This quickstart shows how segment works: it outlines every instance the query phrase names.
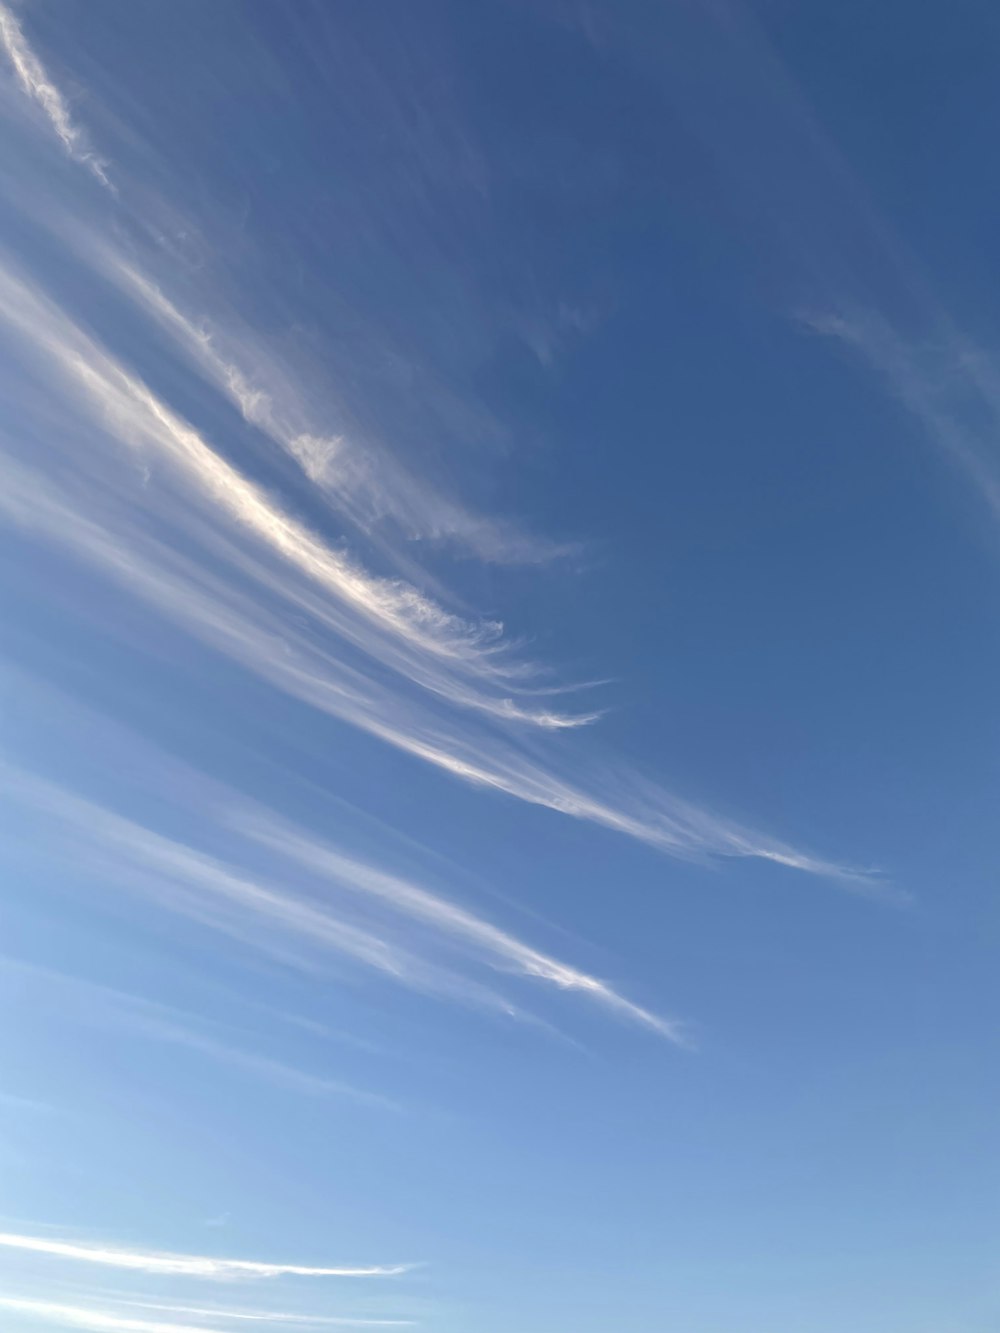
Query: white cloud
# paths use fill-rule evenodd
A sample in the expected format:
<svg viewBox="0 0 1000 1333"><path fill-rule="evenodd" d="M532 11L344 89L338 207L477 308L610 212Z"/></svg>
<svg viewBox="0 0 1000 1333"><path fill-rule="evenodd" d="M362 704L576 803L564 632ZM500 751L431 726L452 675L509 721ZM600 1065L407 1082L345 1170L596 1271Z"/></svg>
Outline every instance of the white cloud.
<svg viewBox="0 0 1000 1333"><path fill-rule="evenodd" d="M375 1318L294 1313L258 1310L254 1311L230 1309L214 1306L208 1307L126 1301L118 1301L119 1305L167 1314L180 1314L215 1320L263 1323L279 1325L305 1325L309 1327L381 1328L412 1327L415 1321L407 1319Z"/></svg>
<svg viewBox="0 0 1000 1333"><path fill-rule="evenodd" d="M228 331L184 313L134 262L108 246L103 227L92 235L78 214L71 219L65 242L96 265L146 310L173 337L202 376L224 394L248 422L258 427L295 460L345 517L369 532L384 519L392 519L406 539L451 543L482 560L500 564L535 564L579 553L576 543L555 543L521 532L515 524L474 512L414 474L395 454L370 438L357 445L341 434L317 430L316 414L304 410L302 390L248 334ZM66 100L30 47L14 15L0 3L0 37L24 93L42 108L66 151L115 193L104 163L87 147L84 132L71 118ZM51 218L43 217L40 225L51 226Z"/></svg>
<svg viewBox="0 0 1000 1333"><path fill-rule="evenodd" d="M94 1333L216 1333L216 1321L260 1323L278 1328L299 1324L305 1328L375 1328L412 1327L415 1321L400 1319L374 1319L259 1311L243 1311L214 1307L193 1307L169 1304L119 1301L114 1309L100 1309L44 1300L0 1296L0 1308L55 1324L59 1327L88 1330ZM123 1313L123 1309L143 1310L155 1314L188 1316L212 1321L212 1325L177 1323L171 1318L169 1322Z"/></svg>
<svg viewBox="0 0 1000 1333"><path fill-rule="evenodd" d="M101 1310L45 1300L25 1299L0 1296L0 1309L42 1320L48 1325L63 1328L89 1330L93 1333L215 1333L208 1326L143 1319Z"/></svg>
<svg viewBox="0 0 1000 1333"><path fill-rule="evenodd" d="M652 1029L675 1042L684 1043L687 1039L682 1024L660 1017L626 999L601 980L576 969L529 946L482 918L410 881L350 858L329 846L314 841L288 826L254 816L240 821L245 834L320 875L363 894L373 896L391 908L473 949L493 965L552 985L558 989L583 994L618 1016Z"/></svg>
<svg viewBox="0 0 1000 1333"><path fill-rule="evenodd" d="M403 580L375 577L348 555L328 545L217 452L195 430L49 300L8 270L0 270L3 317L99 423L142 458L169 466L211 524L228 519L241 541L252 540L248 559L272 558L306 581L295 597L352 645L449 702L514 721L551 729L579 726L594 720L595 714L563 715L518 704L510 697L483 692L483 687L513 689L531 668L513 659L501 640L502 626L492 621L471 622L453 614Z"/></svg>
<svg viewBox="0 0 1000 1333"><path fill-rule="evenodd" d="M346 427L323 433L317 419L341 416L334 404L309 407L310 395L246 332L236 332L219 321L186 314L134 261L126 259L101 237L82 238L78 226L67 242L128 295L169 334L201 376L226 396L247 422L257 427L297 462L343 516L369 534L384 520L392 520L407 540L452 543L481 560L494 564L525 565L542 563L579 553L576 544L549 542L520 531L515 524L474 512L414 474L400 459L369 437L359 444Z"/></svg>
<svg viewBox="0 0 1000 1333"><path fill-rule="evenodd" d="M883 893L881 883L868 872L818 858L747 829L630 776L622 782L622 797L595 795L519 750L504 738L456 726L430 714L342 661L306 634L221 578L215 567L210 573L134 524L117 530L80 510L80 495L70 502L43 475L12 462L5 467L0 506L13 521L84 558L204 640L286 692L462 780L620 832L674 856L692 858L709 855L759 858L828 878L861 892Z"/></svg>
<svg viewBox="0 0 1000 1333"><path fill-rule="evenodd" d="M296 519L281 510L259 486L247 478L218 453L191 427L53 305L7 272L1 277L6 319L63 373L68 385L83 393L121 441L151 450L174 464L199 495L330 594L382 629L429 653L449 660L466 658L496 637L500 627L489 623L478 627L460 620L428 600L415 589L369 576L346 556L330 548Z"/></svg>
<svg viewBox="0 0 1000 1333"><path fill-rule="evenodd" d="M236 938L288 958L284 939L298 940L306 950L342 954L401 985L523 1017L511 1003L474 979L458 975L426 955L429 943L421 935L400 945L393 938L402 924L420 925L430 936L430 946L455 948L492 968L586 997L612 1014L681 1044L688 1042L684 1026L631 1002L603 981L534 948L459 905L413 882L318 842L234 794L226 801L228 821L251 843L262 844L305 869L328 888L331 884L374 902L380 910L381 935L369 926L362 928L331 910L328 891L322 906L290 891L293 875L282 874L282 888L140 826L27 773L0 764L0 788L11 799L45 811L73 832L72 857L78 865L86 858L80 841L106 851L107 876L132 890L148 891L162 904ZM191 1031L175 1014L162 1008L139 1015L148 1035L186 1045L305 1091L347 1092L355 1096L370 1096L231 1048Z"/></svg>
<svg viewBox="0 0 1000 1333"><path fill-rule="evenodd" d="M463 780L627 834L673 856L753 857L823 876L864 892L882 891L878 880L865 870L810 855L696 806L628 774L613 782L597 764L591 777L578 761L524 751L511 727L556 731L594 722L595 712L566 713L532 703L533 665L520 659L495 623L459 614L409 581L377 575L305 524L256 481L243 473L124 363L111 355L57 306L9 269L2 275L5 318L35 353L35 370L60 390L77 434L80 411L136 455L137 468L123 467L118 453L89 455L51 439L52 457L9 465L0 502L14 521L92 563L188 631L279 689ZM338 432L315 431L287 377L238 334L228 337L186 314L150 278L113 251L89 244L92 260L182 345L202 376L226 394L243 415L317 475L342 472L354 494L378 490L384 460L366 457ZM385 493L397 486L387 463ZM427 699L408 696L406 686L415 686ZM409 479L399 494L416 495ZM410 500L388 504L401 512ZM469 710L468 722L450 710Z"/></svg>
<svg viewBox="0 0 1000 1333"><path fill-rule="evenodd" d="M6 6L0 4L0 43L6 52L21 87L27 96L40 106L55 133L70 156L86 168L107 188L112 187L104 164L87 145L84 133L73 121L65 99L26 40L16 17Z"/></svg>
<svg viewBox="0 0 1000 1333"><path fill-rule="evenodd" d="M211 1279L263 1279L287 1276L355 1278L396 1276L411 1270L412 1265L328 1266L321 1267L161 1252L150 1252L14 1233L0 1233L0 1247L24 1251L56 1258L154 1275L181 1276Z"/></svg>

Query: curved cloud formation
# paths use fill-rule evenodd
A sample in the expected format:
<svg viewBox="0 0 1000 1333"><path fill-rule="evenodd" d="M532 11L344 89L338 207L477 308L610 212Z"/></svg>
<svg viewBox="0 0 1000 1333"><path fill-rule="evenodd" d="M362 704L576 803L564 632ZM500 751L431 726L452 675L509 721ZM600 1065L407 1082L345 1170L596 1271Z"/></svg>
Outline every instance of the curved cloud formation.
<svg viewBox="0 0 1000 1333"><path fill-rule="evenodd" d="M458 597L426 591L431 577L381 574L298 514L278 486L238 466L177 405L148 383L126 356L107 346L64 305L0 257L0 296L17 358L48 395L53 427L41 441L5 441L0 511L37 541L60 548L188 633L293 697L456 778L623 833L675 857L751 857L829 878L849 888L878 892L880 882L866 870L808 853L704 809L613 765L593 761L592 769L561 751L528 747L528 734L560 732L594 722L596 712L567 713L533 703L534 665L522 659L494 620L467 616ZM338 439L294 411L294 390L280 373L281 403L228 350L242 339L220 340L142 271L131 256L87 243L76 249L93 277L127 294L135 310L174 341L200 375L317 485L318 501L337 492ZM23 90L46 110L53 129L82 162L79 131L13 18L6 17L0 34ZM367 475L381 464L374 453L361 470ZM345 488L358 468L344 461Z"/></svg>

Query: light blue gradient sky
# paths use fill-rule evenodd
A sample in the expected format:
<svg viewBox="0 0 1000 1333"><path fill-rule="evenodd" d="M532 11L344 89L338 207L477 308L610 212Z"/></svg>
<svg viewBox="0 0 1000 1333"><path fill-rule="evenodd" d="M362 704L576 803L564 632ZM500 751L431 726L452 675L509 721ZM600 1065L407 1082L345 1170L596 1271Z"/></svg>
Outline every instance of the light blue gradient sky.
<svg viewBox="0 0 1000 1333"><path fill-rule="evenodd" d="M138 1333L416 1325L440 1333L961 1333L1000 1328L996 931L1000 465L995 152L1000 27L985 6L961 4L520 3L38 0L0 10L5 165L0 210L0 574L3 694L0 998L0 1327Z"/></svg>

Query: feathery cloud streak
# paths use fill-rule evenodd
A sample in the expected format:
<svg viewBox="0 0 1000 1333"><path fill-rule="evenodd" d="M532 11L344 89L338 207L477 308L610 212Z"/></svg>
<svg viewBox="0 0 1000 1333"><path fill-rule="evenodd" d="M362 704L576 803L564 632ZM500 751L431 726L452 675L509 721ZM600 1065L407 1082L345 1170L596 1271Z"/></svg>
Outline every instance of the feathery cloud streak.
<svg viewBox="0 0 1000 1333"><path fill-rule="evenodd" d="M89 171L107 188L113 188L106 171L106 165L88 148L85 134L73 121L65 99L26 40L16 17L6 6L0 4L0 43L5 51L21 87L26 95L41 108L67 153Z"/></svg>
<svg viewBox="0 0 1000 1333"><path fill-rule="evenodd" d="M623 784L628 794L623 802L596 796L516 748L507 739L458 727L421 709L341 661L260 602L198 566L129 520L113 529L104 517L110 491L105 489L91 516L81 510L79 493L70 499L37 470L12 462L5 467L0 507L13 522L86 560L212 646L291 695L465 781L617 831L674 856L690 858L712 855L760 858L830 879L859 891L878 893L881 885L867 872L818 858L751 831L633 778Z"/></svg>
<svg viewBox="0 0 1000 1333"><path fill-rule="evenodd" d="M748 226L745 230L792 293L787 303L796 323L841 342L879 378L890 395L911 413L944 458L962 470L996 518L1000 518L1000 449L995 445L1000 418L1000 378L992 368L996 358L958 327L939 296L941 283L932 281L825 127L806 93L782 58L753 7L742 0L723 0L701 8L691 28L691 12L683 7L665 12L664 40L628 52L647 73L652 69L722 175Z"/></svg>
<svg viewBox="0 0 1000 1333"><path fill-rule="evenodd" d="M494 682L516 681L528 668L506 658L499 641L501 626L491 622L472 624L446 611L409 584L370 575L350 558L330 547L221 456L194 429L48 299L6 269L0 275L5 320L52 366L60 371L64 386L128 447L173 467L197 504L217 510L267 555L287 565L321 595L322 601L300 592L297 600L323 618L328 626L356 647L452 703L547 728L573 727L593 720L593 714L575 717L521 708L510 698L492 698L461 682L463 674Z"/></svg>
<svg viewBox="0 0 1000 1333"><path fill-rule="evenodd" d="M470 511L452 497L427 484L390 451L368 438L361 447L353 441L353 432L316 430L315 417L302 411L302 395L291 385L286 371L276 368L271 353L262 353L255 340L186 316L148 276L106 244L104 227L91 234L87 246L81 243L88 230L77 212L72 219L66 243L83 252L166 329L188 356L200 375L226 395L245 420L261 429L299 464L305 474L325 492L341 514L369 534L388 517L408 539L450 543L481 560L501 564L538 564L577 553L577 544L551 542L520 531L514 523ZM106 173L106 164L85 148L85 133L71 120L64 96L47 75L11 12L0 4L0 36L24 93L44 108L50 124L67 151L118 196ZM52 222L47 215L38 221L47 228ZM220 341L229 349L224 356L219 350Z"/></svg>
<svg viewBox="0 0 1000 1333"><path fill-rule="evenodd" d="M289 374L245 332L238 334L221 322L185 313L138 264L93 235L84 242L78 224L68 242L165 330L201 376L223 394L247 422L257 427L296 462L343 516L370 537L383 519L391 519L408 539L455 544L482 561L503 565L534 565L573 555L579 549L572 543L556 543L519 532L513 524L470 511L417 476L398 459L368 437L361 446L348 428L324 432L304 404L308 397Z"/></svg>
<svg viewBox="0 0 1000 1333"><path fill-rule="evenodd" d="M603 982L534 949L490 923L408 881L347 857L330 847L307 838L286 825L254 819L244 824L245 834L316 873L388 904L391 908L460 941L486 957L494 966L550 983L561 990L580 992L624 1019L649 1027L679 1044L686 1040L682 1025L659 1017L624 998Z"/></svg>
<svg viewBox="0 0 1000 1333"><path fill-rule="evenodd" d="M207 1307L127 1301L118 1301L119 1305L162 1313L189 1315L216 1320L264 1323L282 1325L305 1325L309 1327L337 1327L360 1328L413 1327L416 1321L410 1319L374 1318L263 1311L252 1311L215 1307Z"/></svg>
<svg viewBox="0 0 1000 1333"><path fill-rule="evenodd" d="M260 1312L128 1302L118 1304L158 1314L179 1315L212 1320L212 1326L138 1317L107 1309L97 1309L44 1300L0 1296L0 1308L46 1321L62 1327L90 1330L94 1333L217 1333L215 1321L251 1321L281 1328L290 1325L301 1325L309 1328L332 1327L361 1328L412 1327L412 1320L373 1319Z"/></svg>
<svg viewBox="0 0 1000 1333"><path fill-rule="evenodd" d="M276 931L310 951L339 953L401 985L517 1015L515 1006L478 982L460 976L419 952L421 940L409 938L404 946L391 938L401 919L428 929L433 943L456 947L492 968L584 996L616 1017L650 1029L676 1043L687 1044L684 1026L632 1003L604 982L535 949L473 913L415 883L315 841L250 803L227 800L228 820L245 838L268 847L286 861L303 867L326 893L322 904L291 893L287 886L293 875L281 874L282 887L166 838L27 773L0 765L0 786L13 799L50 814L73 833L72 856L81 857L80 841L108 852L107 873L132 890L146 888L160 904L288 961L293 956L275 937ZM355 1096L371 1096L229 1047L179 1026L171 1012L141 1016L151 1035L199 1049L306 1091L347 1092ZM382 934L337 915L328 904L330 886L373 901L381 910Z"/></svg>
<svg viewBox="0 0 1000 1333"><path fill-rule="evenodd" d="M530 755L507 734L508 722L555 730L594 721L594 714L575 716L535 708L517 695L532 670L503 646L497 625L466 621L407 583L370 574L353 558L335 550L232 464L134 372L76 324L68 314L8 267L2 277L5 318L66 395L68 410L85 409L92 424L138 454L136 472L121 466L120 457L67 451L69 487L52 483L52 465L10 463L2 503L15 521L91 562L200 638L279 688L473 785L483 786L625 833L672 855L758 857L870 891L874 885L866 872L817 857L748 830L625 774L616 791L604 776L590 785L568 781L551 761ZM197 336L188 318L147 283L141 297L192 351L200 347L203 374L226 386L247 418L261 423L287 448L295 439L232 363ZM427 693L424 703L369 668L348 661L357 652ZM441 707L482 715L483 728L441 711Z"/></svg>
<svg viewBox="0 0 1000 1333"><path fill-rule="evenodd" d="M44 1300L0 1296L0 1309L42 1320L48 1325L64 1328L88 1330L92 1333L216 1333L213 1329L201 1324L168 1322L120 1315L109 1311Z"/></svg>
<svg viewBox="0 0 1000 1333"><path fill-rule="evenodd" d="M56 1258L154 1275L179 1276L213 1279L267 1279L287 1276L355 1278L397 1276L413 1270L413 1265L388 1265L319 1267L161 1252L146 1252L15 1233L0 1233L0 1247L44 1255Z"/></svg>

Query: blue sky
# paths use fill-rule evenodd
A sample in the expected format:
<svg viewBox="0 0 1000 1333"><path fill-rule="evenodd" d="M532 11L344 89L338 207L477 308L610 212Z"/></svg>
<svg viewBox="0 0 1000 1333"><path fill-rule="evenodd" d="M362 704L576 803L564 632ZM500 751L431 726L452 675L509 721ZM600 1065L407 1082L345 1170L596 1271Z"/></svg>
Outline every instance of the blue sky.
<svg viewBox="0 0 1000 1333"><path fill-rule="evenodd" d="M1000 1328L996 932L1000 526L996 199L997 17L978 3L495 3L38 0L0 9L5 172L0 203L0 583L2 634L0 1057L0 1327L109 1333L404 1327L447 1333L982 1333Z"/></svg>

